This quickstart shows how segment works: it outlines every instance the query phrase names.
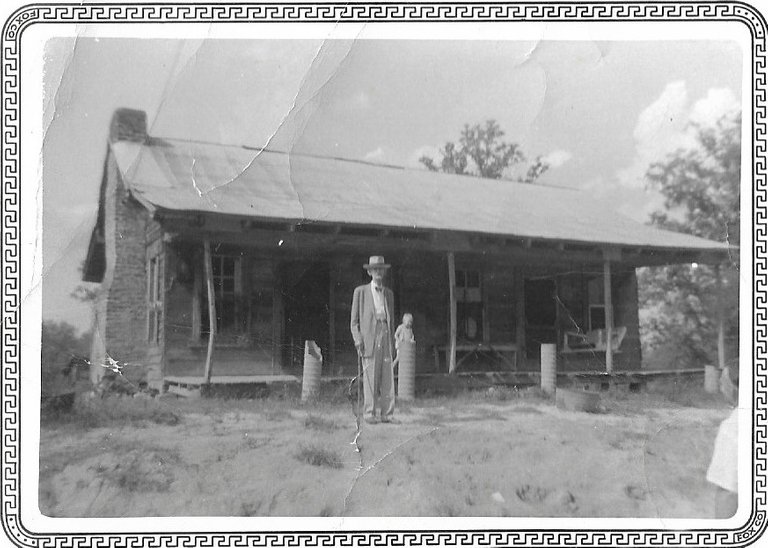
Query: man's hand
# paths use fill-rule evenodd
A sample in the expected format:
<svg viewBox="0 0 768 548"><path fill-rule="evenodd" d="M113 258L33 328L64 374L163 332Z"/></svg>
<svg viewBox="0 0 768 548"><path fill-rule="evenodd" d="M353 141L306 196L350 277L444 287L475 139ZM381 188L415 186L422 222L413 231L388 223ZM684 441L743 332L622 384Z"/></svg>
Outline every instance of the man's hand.
<svg viewBox="0 0 768 548"><path fill-rule="evenodd" d="M362 358L364 354L364 350L363 343L361 342L355 345L357 350L358 356Z"/></svg>

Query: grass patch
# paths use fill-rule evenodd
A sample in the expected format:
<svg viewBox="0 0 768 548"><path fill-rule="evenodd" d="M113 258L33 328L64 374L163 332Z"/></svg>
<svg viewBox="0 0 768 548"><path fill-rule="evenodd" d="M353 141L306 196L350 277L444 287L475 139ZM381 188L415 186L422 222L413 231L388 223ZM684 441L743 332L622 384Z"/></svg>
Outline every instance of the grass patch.
<svg viewBox="0 0 768 548"><path fill-rule="evenodd" d="M318 446L303 446L295 456L296 459L309 465L339 469L343 467L342 461L338 453Z"/></svg>
<svg viewBox="0 0 768 548"><path fill-rule="evenodd" d="M71 427L75 429L85 430L102 427L131 426L146 426L150 424L157 424L174 426L180 423L182 419L180 415L172 410L166 405L153 399L122 397L109 397L107 398L81 399L77 400L70 411L51 415L44 415L41 420L43 426L56 427Z"/></svg>
<svg viewBox="0 0 768 548"><path fill-rule="evenodd" d="M149 450L144 448L117 455L112 455L93 468L94 472L105 480L121 489L132 493L139 492L164 492L169 490L171 483L175 480L171 469L177 469L181 461L176 452L161 449Z"/></svg>
<svg viewBox="0 0 768 548"><path fill-rule="evenodd" d="M308 429L318 430L323 431L332 431L338 428L337 424L332 420L330 420L315 414L309 413L306 417L304 421L304 427Z"/></svg>

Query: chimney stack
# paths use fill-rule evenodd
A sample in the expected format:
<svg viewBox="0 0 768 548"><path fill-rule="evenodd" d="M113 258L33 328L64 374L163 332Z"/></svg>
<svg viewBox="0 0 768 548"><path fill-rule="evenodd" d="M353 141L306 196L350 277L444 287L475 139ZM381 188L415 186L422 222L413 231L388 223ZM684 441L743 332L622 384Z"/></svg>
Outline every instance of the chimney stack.
<svg viewBox="0 0 768 548"><path fill-rule="evenodd" d="M109 139L112 143L120 141L144 142L147 138L147 116L145 111L126 108L120 108L115 110L110 125Z"/></svg>

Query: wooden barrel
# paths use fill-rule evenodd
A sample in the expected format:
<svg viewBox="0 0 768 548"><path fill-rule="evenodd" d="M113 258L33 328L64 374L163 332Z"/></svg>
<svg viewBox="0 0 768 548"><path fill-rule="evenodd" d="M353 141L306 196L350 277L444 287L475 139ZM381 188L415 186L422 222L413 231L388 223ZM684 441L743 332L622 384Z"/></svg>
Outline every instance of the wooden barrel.
<svg viewBox="0 0 768 548"><path fill-rule="evenodd" d="M409 341L401 341L399 348L399 353L397 395L399 399L406 400L413 400L415 397L415 365L416 361L415 342Z"/></svg>
<svg viewBox="0 0 768 548"><path fill-rule="evenodd" d="M322 357L321 350L313 340L306 340L305 347L303 368L302 391L301 400L306 401L316 397L319 390L322 367Z"/></svg>
<svg viewBox="0 0 768 548"><path fill-rule="evenodd" d="M557 370L556 363L556 344L542 344L540 353L541 369L541 388L544 393L551 394L555 392L556 388L556 374Z"/></svg>
<svg viewBox="0 0 768 548"><path fill-rule="evenodd" d="M714 394L719 392L719 388L720 370L716 366L712 365L705 365L705 371L704 382L705 392L710 394Z"/></svg>

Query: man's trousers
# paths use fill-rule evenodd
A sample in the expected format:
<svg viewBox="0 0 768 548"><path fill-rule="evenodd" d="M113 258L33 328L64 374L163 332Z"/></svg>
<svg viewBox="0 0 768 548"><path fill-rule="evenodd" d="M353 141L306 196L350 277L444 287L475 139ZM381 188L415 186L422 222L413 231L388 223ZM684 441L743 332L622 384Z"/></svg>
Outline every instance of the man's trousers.
<svg viewBox="0 0 768 548"><path fill-rule="evenodd" d="M364 403L364 412L366 417L375 417L378 409L382 418L387 419L393 415L395 404L395 397L391 350L391 343L389 331L386 321L377 321L375 330L373 356L363 357Z"/></svg>

